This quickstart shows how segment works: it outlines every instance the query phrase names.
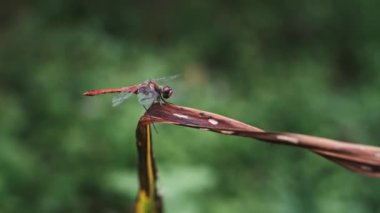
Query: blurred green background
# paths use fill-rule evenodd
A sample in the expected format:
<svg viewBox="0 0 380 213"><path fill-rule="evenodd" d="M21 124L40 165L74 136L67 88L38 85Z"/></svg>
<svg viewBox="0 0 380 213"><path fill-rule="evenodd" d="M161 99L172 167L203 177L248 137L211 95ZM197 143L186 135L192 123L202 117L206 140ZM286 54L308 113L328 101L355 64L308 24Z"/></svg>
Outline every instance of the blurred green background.
<svg viewBox="0 0 380 213"><path fill-rule="evenodd" d="M111 107L111 96L83 97L82 92L92 89L119 87L138 83L146 79L181 74L181 78L168 83L176 89L171 102L229 116L268 130L296 132L380 146L380 52L379 1L232 1L156 1L45 0L35 1L17 0L10 2L2 0L0 10L0 212L8 213L93 212L131 212L138 188L136 165L135 128L139 117L144 111L134 98L116 108ZM169 125L157 125L160 134L154 133L155 153L159 171L159 188L163 195L167 212L216 212L220 213L239 212L299 213L308 212L359 213L380 212L380 180L355 174L305 150L268 144L250 139L223 136L213 133Z"/></svg>

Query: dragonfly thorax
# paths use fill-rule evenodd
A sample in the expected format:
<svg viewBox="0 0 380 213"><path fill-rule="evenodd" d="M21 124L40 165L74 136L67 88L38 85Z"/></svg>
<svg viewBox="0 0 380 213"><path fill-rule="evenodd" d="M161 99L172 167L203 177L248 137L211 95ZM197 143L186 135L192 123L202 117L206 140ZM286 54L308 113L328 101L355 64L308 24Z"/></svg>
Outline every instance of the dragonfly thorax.
<svg viewBox="0 0 380 213"><path fill-rule="evenodd" d="M167 86L163 86L163 87L157 84L157 83L153 81L149 81L144 84L140 86L140 87L137 91L138 100L140 104L144 106L147 110L153 103L159 103L164 99L168 99L173 93L173 91L171 87Z"/></svg>
<svg viewBox="0 0 380 213"><path fill-rule="evenodd" d="M159 102L160 100L160 92L156 87L156 85L152 82L148 82L147 84L143 85L138 89L137 94L139 103L145 107L147 109L154 103Z"/></svg>

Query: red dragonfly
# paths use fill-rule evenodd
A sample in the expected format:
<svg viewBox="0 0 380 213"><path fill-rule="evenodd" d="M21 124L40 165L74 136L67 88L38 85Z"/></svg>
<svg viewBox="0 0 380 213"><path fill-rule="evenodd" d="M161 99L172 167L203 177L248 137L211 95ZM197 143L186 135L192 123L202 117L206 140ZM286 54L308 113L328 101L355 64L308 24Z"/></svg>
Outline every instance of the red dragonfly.
<svg viewBox="0 0 380 213"><path fill-rule="evenodd" d="M137 94L139 103L147 110L153 103L159 103L166 102L165 98L166 99L170 98L173 94L173 90L169 85L161 86L156 82L164 80L177 78L180 75L175 75L169 77L161 78L153 80L148 80L143 82L139 84L126 87L111 89L101 89L88 91L82 94L88 96L92 96L110 93L121 93L112 99L112 106L116 106L120 104L129 98L133 94Z"/></svg>

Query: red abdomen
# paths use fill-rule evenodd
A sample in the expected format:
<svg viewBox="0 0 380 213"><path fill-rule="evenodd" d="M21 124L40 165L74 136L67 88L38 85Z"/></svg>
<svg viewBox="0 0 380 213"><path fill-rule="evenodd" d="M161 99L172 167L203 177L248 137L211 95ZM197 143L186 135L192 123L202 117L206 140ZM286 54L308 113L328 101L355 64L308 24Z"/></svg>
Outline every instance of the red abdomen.
<svg viewBox="0 0 380 213"><path fill-rule="evenodd" d="M83 93L83 95L88 96L93 96L102 94L111 93L129 92L137 93L138 86L136 85L134 86L127 87L112 89L103 89L87 91L88 92Z"/></svg>

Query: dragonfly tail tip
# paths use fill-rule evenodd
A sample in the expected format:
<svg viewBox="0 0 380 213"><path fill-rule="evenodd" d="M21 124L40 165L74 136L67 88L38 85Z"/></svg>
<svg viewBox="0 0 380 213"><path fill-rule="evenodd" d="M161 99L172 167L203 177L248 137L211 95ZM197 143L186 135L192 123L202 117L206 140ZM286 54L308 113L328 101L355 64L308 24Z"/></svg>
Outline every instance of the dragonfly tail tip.
<svg viewBox="0 0 380 213"><path fill-rule="evenodd" d="M81 95L88 96L92 96L94 95L90 92L88 91L86 92L85 92Z"/></svg>

